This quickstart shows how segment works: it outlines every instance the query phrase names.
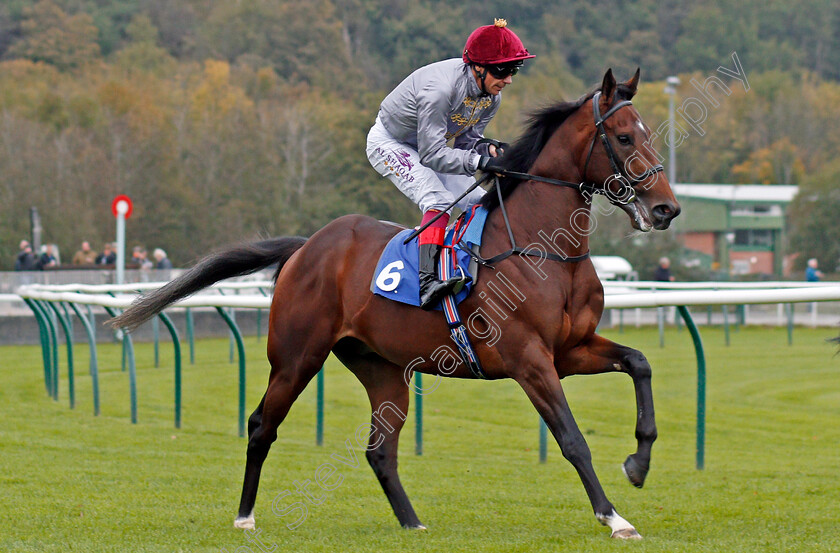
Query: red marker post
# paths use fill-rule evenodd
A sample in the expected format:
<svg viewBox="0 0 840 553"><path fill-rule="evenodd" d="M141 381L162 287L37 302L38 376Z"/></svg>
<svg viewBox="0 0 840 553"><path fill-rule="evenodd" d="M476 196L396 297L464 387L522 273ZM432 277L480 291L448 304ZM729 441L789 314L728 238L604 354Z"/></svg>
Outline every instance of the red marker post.
<svg viewBox="0 0 840 553"><path fill-rule="evenodd" d="M117 220L116 226L117 246L116 273L116 284L124 284L125 256L125 220L130 217L133 207L131 199L125 195L118 195L112 200L111 209Z"/></svg>

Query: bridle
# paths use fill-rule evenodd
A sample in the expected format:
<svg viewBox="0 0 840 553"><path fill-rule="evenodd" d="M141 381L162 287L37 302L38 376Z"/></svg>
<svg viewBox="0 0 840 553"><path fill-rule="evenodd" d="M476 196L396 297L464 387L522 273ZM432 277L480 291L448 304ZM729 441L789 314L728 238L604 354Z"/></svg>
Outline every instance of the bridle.
<svg viewBox="0 0 840 553"><path fill-rule="evenodd" d="M584 179L587 172L588 166L596 141L596 137L600 139L606 152L614 174L604 183L603 192L611 201L608 184L613 180L618 180L622 185L622 191L629 191L628 200L613 202L623 205L634 202L636 198L635 185L645 180L656 173L665 170L661 164L657 164L638 176L628 176L623 168L623 164L619 164L618 158L608 138L603 122L623 107L632 105L631 100L623 100L615 104L601 117L599 101L602 91L598 91L592 97L594 122L597 132L590 145L583 171ZM621 194L618 198L623 198L625 194Z"/></svg>
<svg viewBox="0 0 840 553"><path fill-rule="evenodd" d="M628 100L619 101L601 116L599 102L601 95L601 91L597 91L592 98L594 121L596 131L589 148L582 174L584 181L577 183L544 177L527 173L504 170L495 171L503 176L517 179L538 181L561 186L576 188L584 195L600 194L605 196L611 204L622 206L630 204L638 200L634 186L644 181L655 174L664 171L662 164L656 164L638 176L627 175L608 138L604 122L621 108L632 105L632 101ZM600 186L586 179L589 164L595 145L599 138L604 147L613 172L611 176ZM621 186L616 194L611 192L610 183L614 181L619 182Z"/></svg>

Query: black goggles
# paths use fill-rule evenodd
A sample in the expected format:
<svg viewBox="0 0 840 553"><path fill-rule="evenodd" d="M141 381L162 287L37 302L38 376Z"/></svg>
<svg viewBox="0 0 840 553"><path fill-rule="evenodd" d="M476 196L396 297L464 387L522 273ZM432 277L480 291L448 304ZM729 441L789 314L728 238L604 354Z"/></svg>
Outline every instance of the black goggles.
<svg viewBox="0 0 840 553"><path fill-rule="evenodd" d="M486 70L496 79L504 79L510 76L516 75L524 63L522 60L512 62L485 66Z"/></svg>

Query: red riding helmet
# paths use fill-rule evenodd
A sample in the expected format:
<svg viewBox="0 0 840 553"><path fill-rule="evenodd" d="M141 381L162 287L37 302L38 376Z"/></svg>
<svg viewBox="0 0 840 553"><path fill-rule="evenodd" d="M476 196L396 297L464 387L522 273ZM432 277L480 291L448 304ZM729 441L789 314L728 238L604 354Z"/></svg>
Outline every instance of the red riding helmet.
<svg viewBox="0 0 840 553"><path fill-rule="evenodd" d="M516 34L508 28L506 20L502 19L495 19L495 24L479 27L471 33L466 42L462 57L463 61L468 64L486 65L491 64L498 64L527 59L536 57L530 54Z"/></svg>

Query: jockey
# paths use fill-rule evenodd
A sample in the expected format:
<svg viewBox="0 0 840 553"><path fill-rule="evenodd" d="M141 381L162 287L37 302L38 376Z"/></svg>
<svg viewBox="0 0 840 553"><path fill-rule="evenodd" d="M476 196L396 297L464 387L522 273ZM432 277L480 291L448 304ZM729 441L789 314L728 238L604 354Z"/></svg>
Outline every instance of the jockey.
<svg viewBox="0 0 840 553"><path fill-rule="evenodd" d="M422 225L434 218L475 182L473 175L478 170L490 170L500 167L494 158L500 153L492 144L475 145L483 136L483 131L499 108L502 90L522 66L525 60L533 57L503 19L496 19L495 24L479 27L468 38L461 57L433 63L415 71L399 84L382 102L374 125L368 134L366 152L370 163L383 176L388 178L410 199L417 204L423 213ZM430 310L445 296L458 292L466 281L456 277L441 283L437 275L437 264L450 214L444 214L419 235L420 302L423 309ZM478 187L456 206L462 209L477 202L485 192Z"/></svg>

